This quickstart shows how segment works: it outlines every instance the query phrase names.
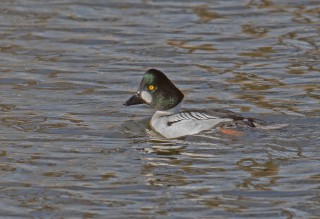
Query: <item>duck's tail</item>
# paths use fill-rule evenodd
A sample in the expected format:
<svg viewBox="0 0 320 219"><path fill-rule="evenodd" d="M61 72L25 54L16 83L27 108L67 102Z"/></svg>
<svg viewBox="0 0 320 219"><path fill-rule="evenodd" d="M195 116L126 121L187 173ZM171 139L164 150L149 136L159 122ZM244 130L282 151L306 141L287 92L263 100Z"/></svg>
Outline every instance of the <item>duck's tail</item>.
<svg viewBox="0 0 320 219"><path fill-rule="evenodd" d="M280 124L269 124L266 122L262 120L248 117L246 117L241 120L248 125L248 126L257 128L258 129L267 130L271 130L283 128L288 126L290 124L284 124L286 123Z"/></svg>
<svg viewBox="0 0 320 219"><path fill-rule="evenodd" d="M253 121L254 126L259 129L266 130L273 130L283 128L288 126L289 124L284 123L280 124L262 124L254 122Z"/></svg>

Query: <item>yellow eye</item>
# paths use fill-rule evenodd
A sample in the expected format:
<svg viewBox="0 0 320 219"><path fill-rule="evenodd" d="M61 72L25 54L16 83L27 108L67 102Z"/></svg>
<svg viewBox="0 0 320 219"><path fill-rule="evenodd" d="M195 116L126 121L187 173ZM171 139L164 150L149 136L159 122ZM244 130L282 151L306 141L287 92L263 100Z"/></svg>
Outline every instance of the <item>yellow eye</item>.
<svg viewBox="0 0 320 219"><path fill-rule="evenodd" d="M149 85L148 88L151 92L152 91L155 89L155 86L153 85Z"/></svg>

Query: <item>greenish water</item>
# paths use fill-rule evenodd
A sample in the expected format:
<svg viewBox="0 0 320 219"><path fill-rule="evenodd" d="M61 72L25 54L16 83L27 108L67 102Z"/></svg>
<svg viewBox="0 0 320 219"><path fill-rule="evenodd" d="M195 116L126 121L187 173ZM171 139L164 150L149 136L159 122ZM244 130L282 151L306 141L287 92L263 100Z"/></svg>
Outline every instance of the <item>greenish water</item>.
<svg viewBox="0 0 320 219"><path fill-rule="evenodd" d="M101 1L73 1L3 0L0 5L0 177L0 218L318 218L320 201L319 146L320 100L320 36L320 2L283 0L279 1L256 0L226 1L165 1L147 0ZM157 68L165 72L185 94L185 108L223 108L268 121L290 124L286 128L275 131L249 131L242 137L233 137L214 132L175 140L157 139L149 136L146 130L148 120L154 111L147 106L123 107L122 103L137 89L143 74L149 68Z"/></svg>

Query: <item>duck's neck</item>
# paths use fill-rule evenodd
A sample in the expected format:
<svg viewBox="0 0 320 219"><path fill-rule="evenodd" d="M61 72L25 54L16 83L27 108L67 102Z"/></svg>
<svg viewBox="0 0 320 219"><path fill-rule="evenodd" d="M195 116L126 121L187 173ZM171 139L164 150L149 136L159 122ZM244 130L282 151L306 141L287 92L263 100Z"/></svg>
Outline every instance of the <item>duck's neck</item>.
<svg viewBox="0 0 320 219"><path fill-rule="evenodd" d="M182 103L180 101L180 103L173 108L172 108L168 110L160 111L156 111L156 114L169 115L175 114L179 112L181 108Z"/></svg>

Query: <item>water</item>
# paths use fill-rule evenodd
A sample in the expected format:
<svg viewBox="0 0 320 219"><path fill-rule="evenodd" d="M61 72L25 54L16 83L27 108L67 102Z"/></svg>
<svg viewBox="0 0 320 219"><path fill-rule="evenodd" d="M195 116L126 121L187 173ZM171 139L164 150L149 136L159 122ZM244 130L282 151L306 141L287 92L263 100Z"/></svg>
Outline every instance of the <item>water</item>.
<svg viewBox="0 0 320 219"><path fill-rule="evenodd" d="M101 1L73 1L3 0L0 5L0 87L0 107L1 113L0 128L0 198L0 214L2 218L318 218L320 214L319 138L320 134L319 89L320 5L318 1L301 0L261 1L256 0L240 1L161 1L149 0ZM287 128L275 131L248 130L244 137L233 137L214 132L173 140L150 137L146 131L147 123L154 111L147 106L122 107L122 103L137 89L143 73L151 67L164 71L184 93L186 108L223 108L269 121L290 124Z"/></svg>

